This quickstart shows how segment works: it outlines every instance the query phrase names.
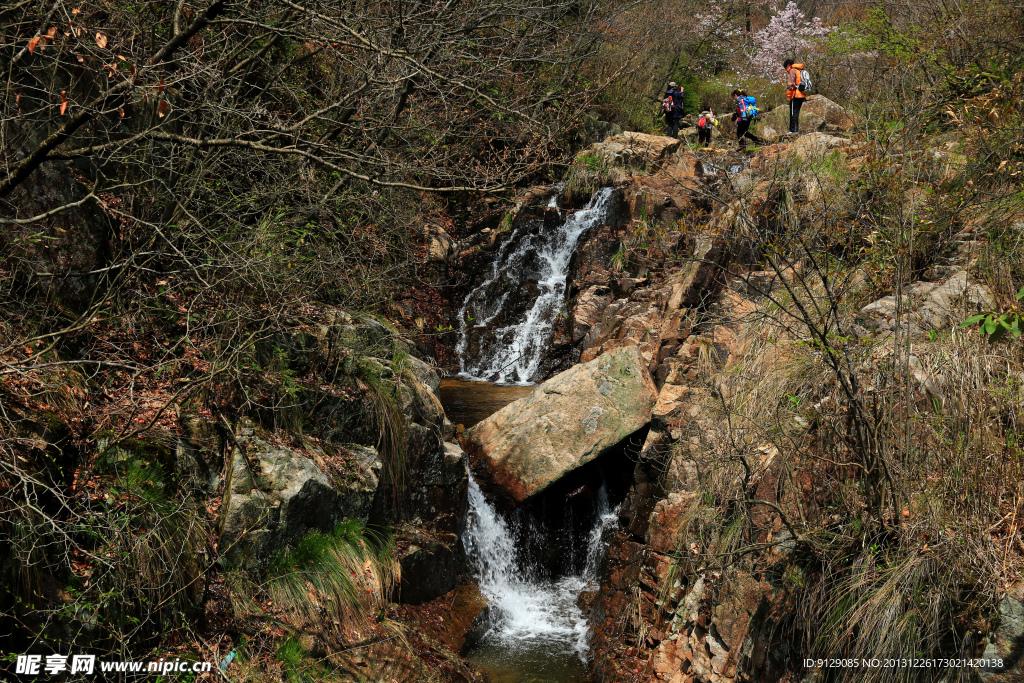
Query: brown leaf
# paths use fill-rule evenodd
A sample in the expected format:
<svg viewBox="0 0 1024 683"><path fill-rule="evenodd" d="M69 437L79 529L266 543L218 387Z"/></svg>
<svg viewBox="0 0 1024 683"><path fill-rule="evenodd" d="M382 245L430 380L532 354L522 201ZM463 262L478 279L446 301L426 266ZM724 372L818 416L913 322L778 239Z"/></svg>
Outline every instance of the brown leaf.
<svg viewBox="0 0 1024 683"><path fill-rule="evenodd" d="M166 100L162 100L158 106L158 116L162 118L168 110L169 106L168 102Z"/></svg>
<svg viewBox="0 0 1024 683"><path fill-rule="evenodd" d="M33 53L35 48L39 41L41 37L37 35L28 42L28 47L30 54Z"/></svg>
<svg viewBox="0 0 1024 683"><path fill-rule="evenodd" d="M108 40L106 35L101 32L97 32L95 35L95 39L97 44L100 48L105 48Z"/></svg>
<svg viewBox="0 0 1024 683"><path fill-rule="evenodd" d="M68 102L66 96L66 91L61 91L61 96L60 115L64 115L68 105Z"/></svg>
<svg viewBox="0 0 1024 683"><path fill-rule="evenodd" d="M162 77L158 85L158 92L162 93L165 89L164 80Z"/></svg>
<svg viewBox="0 0 1024 683"><path fill-rule="evenodd" d="M122 120L125 116L125 112L123 108L124 107L120 108L119 109L119 116Z"/></svg>
<svg viewBox="0 0 1024 683"><path fill-rule="evenodd" d="M49 39L54 39L56 36L57 30L58 30L56 26L54 26L49 29L46 34Z"/></svg>
<svg viewBox="0 0 1024 683"><path fill-rule="evenodd" d="M76 9L72 9L71 12L74 15L78 14L82 11L80 9L74 8Z"/></svg>

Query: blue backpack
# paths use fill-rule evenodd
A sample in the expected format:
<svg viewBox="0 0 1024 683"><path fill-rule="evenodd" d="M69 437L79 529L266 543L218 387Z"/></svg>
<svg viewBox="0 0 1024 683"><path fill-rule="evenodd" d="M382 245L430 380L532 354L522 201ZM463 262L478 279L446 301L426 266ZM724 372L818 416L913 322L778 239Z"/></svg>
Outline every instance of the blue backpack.
<svg viewBox="0 0 1024 683"><path fill-rule="evenodd" d="M756 117L759 112L759 110L756 104L756 99L752 96L747 96L743 98L744 102L744 107L745 119L752 120Z"/></svg>
<svg viewBox="0 0 1024 683"><path fill-rule="evenodd" d="M747 109L747 104L745 98L742 96L738 96L735 101L736 111L739 120L744 121L748 120Z"/></svg>

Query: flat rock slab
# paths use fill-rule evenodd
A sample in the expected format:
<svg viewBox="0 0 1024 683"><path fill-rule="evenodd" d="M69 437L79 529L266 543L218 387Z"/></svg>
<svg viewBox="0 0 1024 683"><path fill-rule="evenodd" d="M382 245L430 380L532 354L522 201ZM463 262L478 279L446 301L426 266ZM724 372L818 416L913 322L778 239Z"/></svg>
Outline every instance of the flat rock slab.
<svg viewBox="0 0 1024 683"><path fill-rule="evenodd" d="M531 394L506 406L465 433L463 442L482 487L517 504L542 491L568 473L600 456L649 423L657 392L637 346L624 346L608 352L589 362L575 366L538 386Z"/></svg>
<svg viewBox="0 0 1024 683"><path fill-rule="evenodd" d="M610 137L599 143L594 143L588 150L588 154L597 156L612 166L631 167L654 171L661 167L680 147L680 140L671 137L632 132L628 132Z"/></svg>

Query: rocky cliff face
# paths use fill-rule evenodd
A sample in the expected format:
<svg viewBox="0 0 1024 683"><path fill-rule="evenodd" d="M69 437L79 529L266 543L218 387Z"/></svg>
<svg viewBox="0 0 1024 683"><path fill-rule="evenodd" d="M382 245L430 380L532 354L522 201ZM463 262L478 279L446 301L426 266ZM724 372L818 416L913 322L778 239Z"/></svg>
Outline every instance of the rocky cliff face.
<svg viewBox="0 0 1024 683"><path fill-rule="evenodd" d="M661 680L674 682L775 680L802 675L798 596L809 579L799 557L801 542L790 520L829 522L829 467L789 470L772 439L749 442L745 456L721 458L722 445L749 439L729 409L747 392L757 401L759 383L784 387L789 380L778 370L794 360L793 351L781 346L752 354L770 333L771 304L783 305L814 278L816 263L794 260L762 272L757 268L772 241L795 230L818 202L833 201L838 189L822 174L786 175L793 164L836 163L853 170L863 165L868 150L849 138L818 132L784 145L772 145L734 164L720 152L693 152L666 140L625 133L587 152L604 160L624 197L622 224L601 228L580 246L565 335L584 364L631 347L654 380L657 396L648 433L622 513L623 528L613 539L597 593L589 597L595 677L598 681ZM965 270L970 260L953 260L938 282L919 282L907 288L901 328L919 341L951 327L969 313L992 305L991 293ZM861 303L844 309L845 325L864 348L880 348L856 371L870 378L892 343L895 297L873 300L874 286L862 271L834 285L839 295ZM747 513L757 531L741 545L737 526L717 515L716 481L741 487L758 508ZM841 133L854 127L856 119L820 97L805 106L822 121L811 126ZM915 358L912 390L923 397L942 394ZM815 449L814 418L798 417L778 429L811 435L807 449ZM742 545L748 561L717 561ZM813 410L825 410L829 390L823 386ZM800 499L776 495L789 485L803 492ZM1009 642L993 635L992 652ZM684 227L695 215L698 229ZM1016 601L1000 607L1011 614Z"/></svg>

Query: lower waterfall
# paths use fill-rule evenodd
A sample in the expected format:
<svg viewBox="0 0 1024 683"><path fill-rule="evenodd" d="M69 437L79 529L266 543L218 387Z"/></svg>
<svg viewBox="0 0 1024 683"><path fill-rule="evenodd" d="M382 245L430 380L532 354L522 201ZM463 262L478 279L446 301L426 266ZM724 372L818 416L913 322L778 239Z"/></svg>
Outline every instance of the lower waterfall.
<svg viewBox="0 0 1024 683"><path fill-rule="evenodd" d="M470 658L492 674L491 680L574 681L583 669L588 650L588 624L577 602L580 593L595 584L601 560L606 549L603 532L617 524L617 513L610 508L604 486L596 494L592 528L584 541L586 556L580 569L559 577L545 578L546 572L522 556L515 543L516 530L490 505L471 474L469 493L469 517L463 540L468 555L476 570L481 591L489 602L488 629ZM517 529L529 535L531 529ZM564 548L565 552L572 554L573 548ZM499 672L507 669L508 678ZM531 677L520 678L523 673Z"/></svg>

